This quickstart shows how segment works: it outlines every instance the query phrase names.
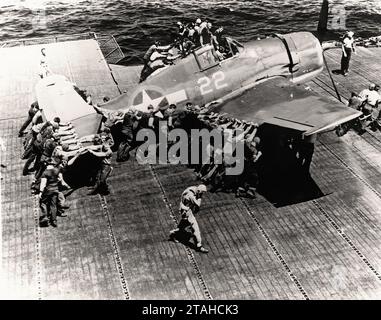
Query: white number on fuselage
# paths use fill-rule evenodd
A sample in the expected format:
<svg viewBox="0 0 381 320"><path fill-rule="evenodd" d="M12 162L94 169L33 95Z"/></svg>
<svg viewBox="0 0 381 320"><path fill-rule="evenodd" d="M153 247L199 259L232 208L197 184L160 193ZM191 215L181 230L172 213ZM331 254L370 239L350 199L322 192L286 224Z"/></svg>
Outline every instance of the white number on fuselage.
<svg viewBox="0 0 381 320"><path fill-rule="evenodd" d="M215 89L217 89L218 90L228 86L228 85L225 80L225 74L221 71L215 72L217 73L212 74L212 80L208 77L203 77L199 79L198 80L198 85L200 86L200 90L202 95L205 95L212 92L213 91L212 82L213 82Z"/></svg>

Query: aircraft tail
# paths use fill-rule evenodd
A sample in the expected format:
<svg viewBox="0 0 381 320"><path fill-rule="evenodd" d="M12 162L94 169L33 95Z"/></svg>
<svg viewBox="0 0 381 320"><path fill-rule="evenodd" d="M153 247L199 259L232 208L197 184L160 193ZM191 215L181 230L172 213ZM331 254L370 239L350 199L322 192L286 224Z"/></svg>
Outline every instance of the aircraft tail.
<svg viewBox="0 0 381 320"><path fill-rule="evenodd" d="M323 35L327 32L328 20L329 8L329 4L328 0L323 0L323 1L320 13L318 27L317 26L317 31L319 35Z"/></svg>

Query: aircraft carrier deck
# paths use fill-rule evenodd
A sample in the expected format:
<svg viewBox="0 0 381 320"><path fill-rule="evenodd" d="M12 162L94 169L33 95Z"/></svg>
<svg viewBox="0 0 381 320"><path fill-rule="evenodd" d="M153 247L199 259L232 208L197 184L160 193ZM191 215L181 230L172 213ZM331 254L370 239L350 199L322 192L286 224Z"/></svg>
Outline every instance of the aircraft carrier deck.
<svg viewBox="0 0 381 320"><path fill-rule="evenodd" d="M68 198L68 217L59 219L57 228L38 228L38 200L31 195L30 186L33 176L22 176L22 139L17 137L18 130L24 120L30 104L35 99L34 87L38 80L38 66L41 44L25 45L19 43L14 46L4 44L0 51L0 137L4 140L6 149L1 155L2 288L2 298L15 299L381 299L381 132L368 132L361 136L351 132L339 139L333 131L320 135L317 142L310 175L325 196L313 200L277 208L261 196L254 200L237 199L234 194L209 193L204 197L201 214L198 218L205 246L211 250L207 256L193 251L180 244L167 241L169 230L176 225L178 201L181 191L197 182L194 172L184 166L163 165L141 166L133 159L121 164L113 162L114 170L110 178L111 194L107 196L89 196L86 187L75 191ZM97 41L93 39L70 41L40 41L46 49L50 67L56 74L63 74L90 92L97 103L105 95L113 97L134 85L138 79L140 67L130 67L127 73L124 67L108 64ZM371 82L378 82L381 74L381 48L358 48L358 54L353 56L351 72L346 78L334 75L340 93L347 98L352 90L359 92ZM309 85L314 90L335 100L335 93L326 71ZM338 67L341 53L338 49L327 52L327 60L331 70Z"/></svg>

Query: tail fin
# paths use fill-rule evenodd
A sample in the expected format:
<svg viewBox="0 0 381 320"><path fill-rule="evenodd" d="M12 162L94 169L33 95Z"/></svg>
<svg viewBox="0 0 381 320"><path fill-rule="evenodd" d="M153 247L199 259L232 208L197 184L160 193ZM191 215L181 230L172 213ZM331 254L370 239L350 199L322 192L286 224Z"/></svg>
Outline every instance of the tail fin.
<svg viewBox="0 0 381 320"><path fill-rule="evenodd" d="M329 5L328 0L323 0L323 4L321 6L319 20L318 28L317 29L318 33L319 33L323 34L327 32L328 18L328 9Z"/></svg>
<svg viewBox="0 0 381 320"><path fill-rule="evenodd" d="M328 0L323 0L323 1L320 13L318 26L317 29L318 34L322 36L327 32L328 19L329 9L329 4Z"/></svg>

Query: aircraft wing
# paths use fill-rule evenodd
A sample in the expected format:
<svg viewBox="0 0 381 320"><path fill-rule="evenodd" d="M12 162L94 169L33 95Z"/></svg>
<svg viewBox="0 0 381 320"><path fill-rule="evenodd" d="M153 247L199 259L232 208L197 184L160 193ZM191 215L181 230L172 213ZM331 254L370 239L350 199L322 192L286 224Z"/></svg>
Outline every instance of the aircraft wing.
<svg viewBox="0 0 381 320"><path fill-rule="evenodd" d="M42 109L44 115L47 120L52 120L56 117L60 117L62 122L71 122L79 138L88 135L97 133L101 122L102 116L96 112L92 106L86 103L74 89L73 84L61 75L51 75L39 81L36 86L36 94L39 105Z"/></svg>
<svg viewBox="0 0 381 320"><path fill-rule="evenodd" d="M358 117L362 114L361 112L345 106L340 103L329 100L314 93L300 85L296 85L289 81L279 78L273 78L225 96L216 104L211 106L210 110L214 112L227 113L231 116L241 120L252 121L259 124L266 123L297 130L303 132L305 136L315 134L337 126L343 123Z"/></svg>

